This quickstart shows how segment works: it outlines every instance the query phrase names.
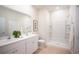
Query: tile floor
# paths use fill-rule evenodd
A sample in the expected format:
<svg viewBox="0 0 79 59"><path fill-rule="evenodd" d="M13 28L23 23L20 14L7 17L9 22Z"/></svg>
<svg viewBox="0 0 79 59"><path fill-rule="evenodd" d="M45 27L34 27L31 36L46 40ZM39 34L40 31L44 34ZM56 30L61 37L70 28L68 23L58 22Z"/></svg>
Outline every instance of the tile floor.
<svg viewBox="0 0 79 59"><path fill-rule="evenodd" d="M70 54L70 53L69 49L65 48L63 48L55 46L46 46L48 47L41 48L36 51L35 54Z"/></svg>

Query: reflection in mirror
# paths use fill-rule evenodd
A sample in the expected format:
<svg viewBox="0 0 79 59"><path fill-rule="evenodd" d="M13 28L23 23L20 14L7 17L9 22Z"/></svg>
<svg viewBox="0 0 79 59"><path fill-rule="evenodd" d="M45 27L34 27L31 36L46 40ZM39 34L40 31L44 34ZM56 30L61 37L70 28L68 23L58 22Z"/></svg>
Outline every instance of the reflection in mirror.
<svg viewBox="0 0 79 59"><path fill-rule="evenodd" d="M4 17L0 17L0 37L4 36L6 33L6 21Z"/></svg>
<svg viewBox="0 0 79 59"><path fill-rule="evenodd" d="M18 30L22 32L20 33L25 33L26 34L28 32L32 32L32 18L29 16L25 14L12 10L2 6L0 6L0 37L5 36L11 36L13 31Z"/></svg>

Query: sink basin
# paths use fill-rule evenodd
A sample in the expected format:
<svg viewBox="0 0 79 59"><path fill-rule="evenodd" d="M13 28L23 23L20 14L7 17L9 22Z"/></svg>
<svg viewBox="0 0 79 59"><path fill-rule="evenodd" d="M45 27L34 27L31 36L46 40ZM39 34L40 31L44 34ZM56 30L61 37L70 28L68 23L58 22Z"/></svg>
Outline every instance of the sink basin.
<svg viewBox="0 0 79 59"><path fill-rule="evenodd" d="M15 39L13 40L14 39L9 39L9 37L0 37L0 46L3 46L11 43L17 41Z"/></svg>
<svg viewBox="0 0 79 59"><path fill-rule="evenodd" d="M6 39L10 38L7 36L3 36L5 37L0 37L0 40Z"/></svg>

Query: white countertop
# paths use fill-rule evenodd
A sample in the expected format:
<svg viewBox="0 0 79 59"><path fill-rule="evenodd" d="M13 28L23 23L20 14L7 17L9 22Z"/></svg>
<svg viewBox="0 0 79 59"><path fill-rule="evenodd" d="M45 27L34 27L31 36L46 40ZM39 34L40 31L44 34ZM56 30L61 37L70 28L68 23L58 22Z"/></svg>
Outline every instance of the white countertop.
<svg viewBox="0 0 79 59"><path fill-rule="evenodd" d="M13 43L18 41L23 40L30 38L34 36L36 36L36 34L31 34L27 36L23 36L22 38L16 38L6 39L8 38L4 39L1 39L0 42L0 47L6 45Z"/></svg>

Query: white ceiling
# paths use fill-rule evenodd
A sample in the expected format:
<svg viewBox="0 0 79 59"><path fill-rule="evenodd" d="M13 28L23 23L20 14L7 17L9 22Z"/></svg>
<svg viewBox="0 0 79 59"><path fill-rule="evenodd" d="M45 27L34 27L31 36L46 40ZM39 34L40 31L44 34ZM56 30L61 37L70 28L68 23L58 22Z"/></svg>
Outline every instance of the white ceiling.
<svg viewBox="0 0 79 59"><path fill-rule="evenodd" d="M47 9L51 11L52 10L56 10L57 8L62 9L67 9L71 6L67 5L32 5L38 10L43 9Z"/></svg>

